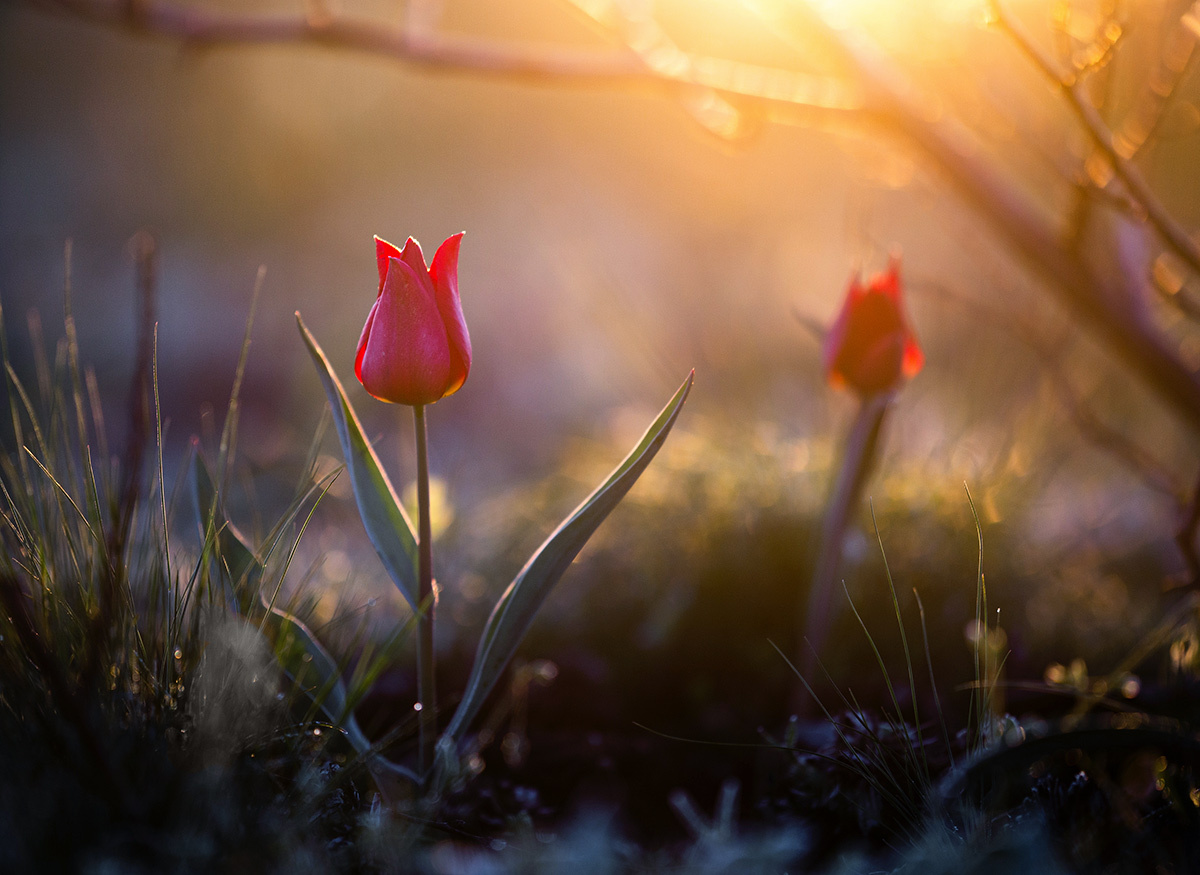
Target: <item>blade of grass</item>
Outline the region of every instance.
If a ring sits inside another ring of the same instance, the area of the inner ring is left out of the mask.
[[[270,599],[266,604],[267,612],[272,611],[281,589],[283,581],[298,549],[301,540],[321,500],[325,496],[340,473],[340,471],[336,471],[325,478],[326,482],[319,495],[312,505],[301,526],[300,530],[293,541],[280,572],[278,581]],[[260,632],[263,627],[260,623]]]
[[[918,747],[921,754],[924,775],[929,776],[928,760],[925,753],[913,666],[905,628],[892,575],[877,520],[872,499],[869,503],[872,521],[884,567],[895,616],[900,635],[909,682],[910,696],[913,712],[913,721],[917,734]]]
[[[224,490],[236,450],[237,433],[240,416],[240,392],[246,369],[253,328],[258,302],[264,283],[266,270],[265,266],[259,266],[251,297],[249,310],[244,328],[243,336],[219,446],[217,465],[218,488]]]
[[[933,667],[925,610],[918,591],[914,586],[913,592],[918,608],[922,631],[922,635],[932,693],[937,714],[949,760],[951,769],[956,768],[955,757],[944,715]]]
[[[259,628],[264,632],[269,626],[277,641],[289,633],[311,659],[309,663],[321,676],[320,686],[316,690],[322,710],[343,729],[359,757],[367,761],[370,768],[417,784],[416,774],[404,767],[385,759],[379,752],[382,743],[371,744],[359,727],[353,715],[353,700],[340,677],[341,670],[308,627],[293,614],[272,605],[279,592],[277,587],[269,603],[259,583],[268,558],[276,547],[272,546],[261,560],[236,527],[223,517],[212,477],[201,454],[196,452],[192,466],[192,497],[199,524],[204,527],[206,540],[211,538],[228,574],[242,590],[257,589],[257,603],[264,612]],[[324,483],[323,489],[314,502],[313,511],[339,472],[340,468],[309,488],[301,501],[306,501]],[[295,518],[300,505],[299,501],[286,517]],[[297,537],[287,561],[290,562],[303,529]],[[285,524],[281,521],[276,528],[282,530]],[[297,681],[298,671],[290,675]]]
[[[895,710],[897,723],[892,726],[898,735],[903,728],[903,713],[899,705],[897,696],[883,657],[851,597],[844,580],[842,586],[851,610],[863,631],[874,654],[891,701]],[[910,743],[905,746],[912,760],[912,764],[917,774],[928,778],[927,770],[922,771]],[[888,715],[884,712],[885,719]]]
[[[974,666],[976,685],[982,685],[988,674],[986,649],[981,653],[981,646],[986,647],[986,630],[984,626],[987,609],[986,590],[983,567],[983,533],[977,510],[968,485],[964,482],[968,502],[973,518],[976,530],[978,543],[978,556],[975,617],[976,640],[974,644]],[[990,695],[982,699],[983,687],[979,686],[979,691],[972,694],[976,724],[976,746],[981,747],[985,741],[987,729],[990,724],[986,702],[990,700]]]
[[[168,581],[173,579],[171,568],[170,539],[165,492],[165,477],[161,404],[158,364],[158,326],[155,322],[152,333],[151,376],[154,404],[158,469],[157,471],[161,516],[162,521],[163,557],[166,567],[166,577]],[[182,619],[182,614],[169,628],[168,634],[169,647],[173,648],[177,641],[178,621]],[[137,476],[132,472],[126,471],[126,477]]]
[[[887,787],[878,783],[875,770],[863,759],[862,755],[843,731],[843,726],[833,715],[805,677],[792,661],[774,641],[767,639],[769,643],[809,693],[811,699],[818,707],[846,750],[857,762],[862,771],[855,772],[874,787],[880,795],[896,805],[903,805],[901,798],[893,795]]]
[[[102,537],[92,526],[85,513],[79,506],[73,497],[58,480],[52,472],[26,447],[24,450],[56,489],[61,496],[66,499],[77,515],[87,531],[100,548],[100,555],[102,559],[108,560],[104,553],[104,542]],[[69,527],[64,527],[64,532],[68,545],[73,547],[71,552],[75,553],[73,546],[75,542],[71,536]],[[82,567],[76,554],[76,566],[82,575]]]

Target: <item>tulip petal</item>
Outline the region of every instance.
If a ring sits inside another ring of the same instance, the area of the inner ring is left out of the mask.
[[[922,368],[926,359],[915,338],[910,332],[906,342],[903,355],[902,372],[904,376],[910,378],[916,375]]]
[[[377,301],[361,354],[360,379],[369,393],[382,400],[411,405],[429,404],[443,397],[451,366],[449,345],[428,277],[424,284],[405,261],[393,257],[389,263],[385,285]]]
[[[411,269],[422,285],[432,296],[433,286],[429,274],[429,269],[425,261],[419,242],[410,237],[406,242],[402,252],[398,257]]]
[[[826,335],[822,351],[822,363],[832,385],[837,389],[845,385],[844,377],[837,365],[837,358],[845,342],[850,315],[863,294],[859,273],[856,269],[851,275],[845,298],[836,318]]]
[[[898,305],[902,305],[903,297],[899,274],[900,260],[898,255],[891,255],[888,268],[885,272],[873,276],[869,284],[871,290],[887,295]]]
[[[354,368],[356,377],[361,382],[363,381],[362,364],[368,340],[377,312],[379,297],[377,297],[370,310],[358,343]],[[383,272],[386,274],[386,267]]]
[[[897,388],[902,377],[911,377],[921,369],[924,358],[906,318],[903,307],[903,291],[899,276],[899,258],[894,255],[886,272],[872,276],[865,289],[856,275],[852,277],[841,310],[827,335],[823,351],[823,363],[830,383],[835,387],[848,386],[864,396]]]
[[[388,241],[384,240],[376,235],[375,238],[378,271],[379,275],[379,286],[378,293],[382,293],[382,291],[388,268],[388,260],[393,257],[398,257],[402,254],[399,249]]]
[[[446,239],[438,249],[432,261],[429,273],[433,284],[437,305],[445,327],[452,360],[451,381],[444,394],[452,394],[462,386],[468,376],[472,355],[470,339],[462,309],[458,288],[458,257],[463,231]]]

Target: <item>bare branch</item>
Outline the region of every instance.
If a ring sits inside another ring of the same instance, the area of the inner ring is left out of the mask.
[[[1053,387],[1065,411],[1085,440],[1115,458],[1140,479],[1150,489],[1171,498],[1177,506],[1183,506],[1182,490],[1169,468],[1128,436],[1102,419],[1087,400],[1081,398],[1061,364],[1063,349],[1061,343],[1049,341],[1041,330],[1017,313],[998,309],[937,283],[922,284],[941,298],[973,311],[984,319],[999,327],[1036,355],[1042,367],[1042,372]]]
[[[1196,272],[1200,274],[1200,246],[1174,218],[1153,192],[1138,170],[1118,148],[1118,140],[1084,93],[1081,79],[1077,73],[1069,73],[1061,69],[1055,60],[1045,53],[1005,10],[999,0],[991,0],[991,8],[998,24],[1006,30],[1026,55],[1059,87],[1095,146],[1103,153],[1113,171],[1145,213],[1147,218],[1168,246]]]
[[[691,56],[682,50],[662,29],[646,7],[636,17],[614,0],[569,0],[582,12],[608,32],[616,36],[628,50],[637,56],[648,70],[668,78],[682,76],[691,81],[698,81],[698,71]],[[730,139],[739,135],[745,128],[743,116],[736,108],[712,89],[695,89],[692,93],[683,97],[682,104],[701,126],[721,137]]]
[[[786,9],[776,3],[742,0],[786,39],[801,46],[817,38],[836,52],[843,66],[852,71],[863,93],[863,110],[905,137],[939,169],[964,200],[991,224],[1001,238],[1050,282],[1050,290],[1104,341],[1127,366],[1172,405],[1195,433],[1200,433],[1200,384],[1145,313],[1142,289],[1131,287],[1124,275],[1107,271],[1061,241],[1063,231],[1052,216],[1017,185],[1000,173],[975,140],[954,119],[938,116],[910,82],[855,33],[835,29],[802,0],[795,0]],[[1171,221],[1172,226],[1186,239],[1186,233]]]
[[[305,44],[384,57],[434,71],[546,83],[601,87],[650,87],[678,98],[696,94],[697,88],[708,88],[728,98],[755,102],[773,118],[811,120],[821,116],[852,123],[860,106],[855,90],[834,80],[794,71],[742,63],[716,57],[690,56],[687,66],[647,65],[647,60],[627,48],[612,50],[565,49],[553,46],[507,43],[455,34],[434,33],[424,21],[398,25],[371,18],[316,11],[306,15],[236,13],[185,5],[167,0],[23,0],[29,7],[63,13],[97,24],[177,41],[192,49],[277,44]]]
[[[1189,11],[1177,21],[1165,40],[1161,52],[1133,109],[1115,134],[1114,144],[1118,151],[1133,158],[1154,140],[1181,81],[1197,54],[1196,47],[1200,39],[1200,2],[1195,2]]]

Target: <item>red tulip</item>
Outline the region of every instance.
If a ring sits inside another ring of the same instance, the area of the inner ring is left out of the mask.
[[[369,393],[380,400],[414,406],[430,404],[457,391],[465,383],[471,363],[471,346],[460,303],[457,280],[457,261],[462,232],[443,241],[428,269],[418,242],[409,237],[402,251],[379,237],[375,237],[380,284],[376,300],[370,311],[358,344],[355,365],[355,374]]]
[[[857,273],[852,277],[843,306],[825,340],[823,359],[829,382],[836,387],[848,386],[863,396],[896,389],[902,379],[914,376],[923,367],[924,357],[905,316],[899,274],[899,257],[893,256],[886,273],[874,275],[864,290]]]

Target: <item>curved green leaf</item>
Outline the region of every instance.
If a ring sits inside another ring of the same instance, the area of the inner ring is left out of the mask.
[[[662,446],[680,411],[693,383],[694,371],[651,425],[637,445],[610,475],[546,540],[503,593],[485,625],[465,694],[445,732],[446,736],[457,741],[476,715],[526,633],[534,616],[555,584],[600,524],[622,499]]]
[[[418,548],[412,525],[362,428],[342,385],[324,353],[305,325],[297,311],[296,318],[301,334],[315,363],[329,401],[360,515],[367,533],[385,568],[414,611],[419,603],[417,567]]]

